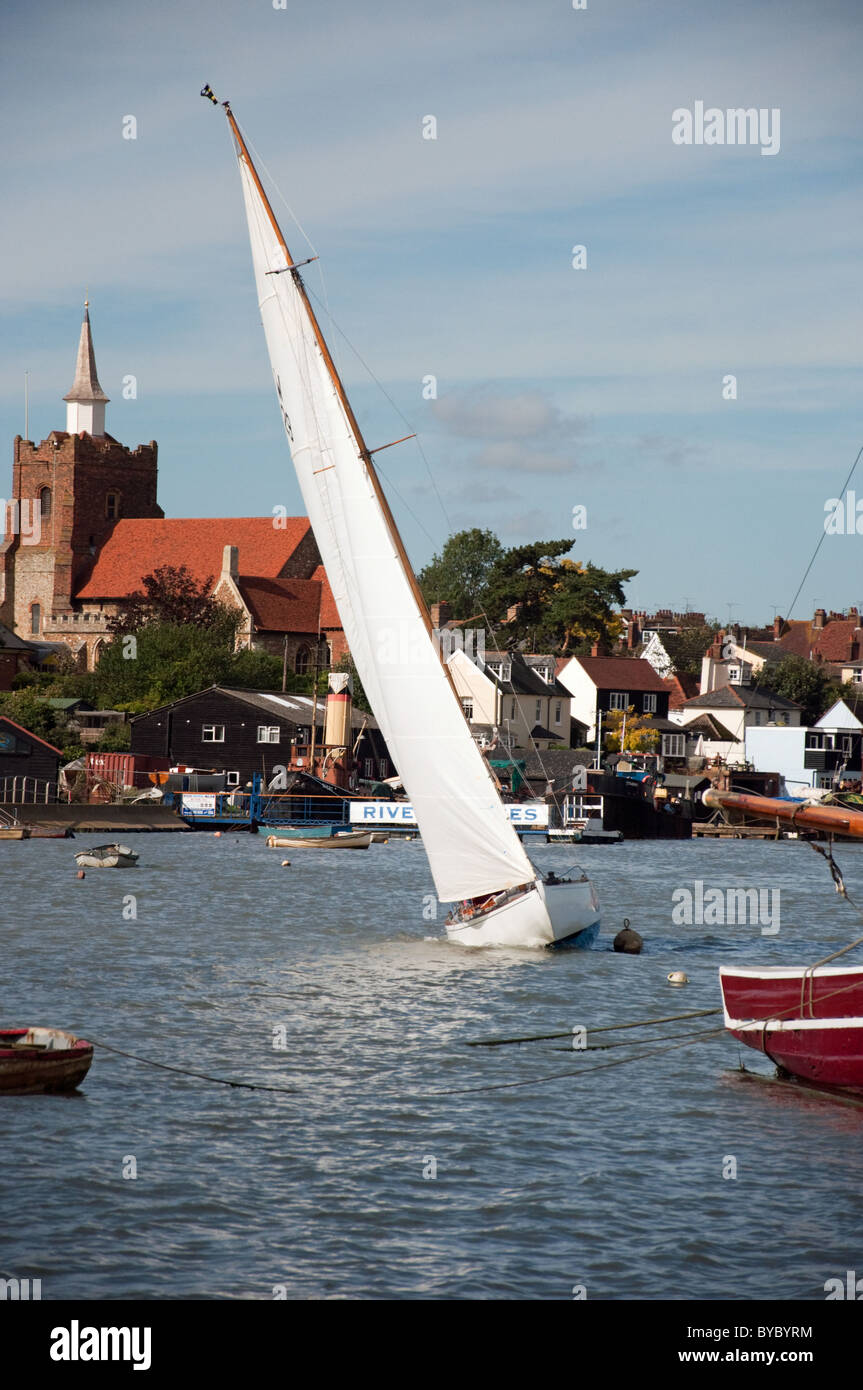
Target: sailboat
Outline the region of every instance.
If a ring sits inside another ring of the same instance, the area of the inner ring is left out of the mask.
[[[414,809],[439,900],[452,906],[445,924],[448,937],[464,946],[547,946],[566,939],[587,946],[599,932],[599,906],[593,885],[580,870],[551,883],[533,866],[507,816],[493,774],[472,736],[448,669],[439,653],[428,610],[373,463],[375,450],[367,446],[311,304],[297,263],[293,260],[229,103],[223,102],[239,165],[259,303],[280,409],[302,495],[357,671]],[[208,85],[201,94],[217,104]]]

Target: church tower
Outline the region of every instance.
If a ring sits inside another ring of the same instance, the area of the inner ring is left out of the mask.
[[[88,309],[85,303],[73,385],[64,398],[67,406],[66,431],[53,430],[39,445],[17,436],[14,441],[13,481],[0,557],[0,619],[27,640],[65,641],[79,658],[92,651],[91,635],[107,631],[107,617],[76,601],[76,595],[87,579],[100,550],[121,518],[161,518],[165,515],[157,502],[157,444],[153,441],[130,450],[105,431],[105,409],[109,399],[98,382]]]

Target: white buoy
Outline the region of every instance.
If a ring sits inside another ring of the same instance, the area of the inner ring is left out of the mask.
[[[673,971],[667,977],[667,982],[672,985],[677,986],[682,986],[689,983],[688,976],[682,971]]]
[[[291,861],[286,859],[282,861],[282,867],[289,867]]]

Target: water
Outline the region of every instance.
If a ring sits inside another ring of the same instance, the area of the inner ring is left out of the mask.
[[[231,1089],[157,1070],[99,1051],[80,1095],[0,1100],[0,1275],[43,1279],[43,1298],[271,1298],[281,1285],[289,1297],[568,1298],[583,1284],[590,1299],[824,1298],[824,1281],[863,1268],[863,1112],[734,1075],[740,1057],[769,1076],[770,1064],[725,1036],[625,1066],[592,1071],[627,1051],[573,1052],[566,1039],[491,1050],[467,1048],[466,1039],[591,1027],[718,1006],[718,964],[808,962],[855,937],[860,920],[834,893],[824,864],[801,842],[652,842],[580,850],[603,903],[603,936],[593,952],[468,951],[441,940],[442,924],[422,918],[432,884],[419,842],[373,845],[368,852],[268,851],[263,836],[131,836],[142,862],[134,871],[91,871],[79,882],[72,854],[89,840],[0,843],[0,1017],[5,1024],[50,1023],[169,1064],[290,1089],[289,1095]],[[781,889],[781,931],[765,937],[758,926],[673,926],[670,894],[694,882]],[[626,915],[647,940],[640,958],[613,955],[609,942]],[[863,849],[841,846],[836,855],[862,899]],[[573,860],[573,847],[531,849],[535,861],[559,872]],[[682,968],[691,984],[674,990],[665,976]],[[718,1024],[708,1019],[676,1025],[682,1032]],[[728,1158],[736,1158],[737,1178],[722,1178]]]

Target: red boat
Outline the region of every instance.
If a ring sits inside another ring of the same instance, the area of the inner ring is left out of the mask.
[[[92,1063],[94,1049],[92,1044],[59,1029],[36,1027],[32,1028],[0,1029],[0,1095],[24,1095],[73,1090],[84,1079]]]
[[[800,1078],[823,1085],[863,1091],[863,967],[823,966],[809,967],[720,967],[720,983],[723,997],[725,1026],[739,1041],[763,1053],[779,1067]]]

